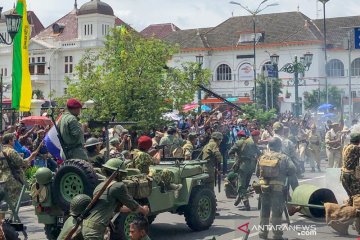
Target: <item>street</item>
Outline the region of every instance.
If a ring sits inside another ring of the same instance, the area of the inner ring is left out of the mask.
[[[216,217],[214,224],[209,230],[200,232],[192,232],[187,226],[183,216],[167,213],[157,216],[150,228],[150,237],[154,240],[181,240],[185,239],[192,240],[207,240],[216,237],[217,240],[239,240],[244,239],[245,233],[237,229],[239,226],[249,223],[250,234],[248,239],[259,239],[257,230],[251,230],[253,226],[259,225],[259,212],[257,209],[257,195],[250,199],[250,203],[252,208],[250,212],[237,210],[239,209],[233,205],[234,200],[226,198],[222,188],[221,194],[217,193],[218,209],[220,216]],[[344,239],[357,239],[358,237],[356,233],[350,225],[349,230],[349,236],[339,236],[336,232],[326,225],[325,219],[310,219],[298,213],[290,217],[292,226],[299,226],[308,227],[312,226],[316,228],[315,232],[307,232],[308,236],[303,236],[295,230],[284,231],[284,237],[294,240],[317,239],[337,240]],[[324,171],[319,173],[310,173],[308,167],[304,178],[299,180],[301,184],[310,184],[322,187],[330,188],[336,195],[338,202],[342,202],[346,195],[336,174]],[[29,239],[34,240],[46,239],[43,230],[43,226],[36,223],[37,220],[32,207],[24,207],[21,212],[21,218],[25,223],[28,228]],[[255,175],[251,181],[256,180]],[[325,161],[322,169],[325,169]],[[272,237],[271,233],[268,237]]]

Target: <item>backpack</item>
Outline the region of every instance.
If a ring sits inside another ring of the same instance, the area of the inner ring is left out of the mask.
[[[280,173],[280,159],[272,155],[265,155],[261,157],[259,161],[260,173],[260,177],[265,178],[274,178],[279,177]]]

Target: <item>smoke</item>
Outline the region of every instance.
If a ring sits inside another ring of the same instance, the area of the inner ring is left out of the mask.
[[[360,133],[360,123],[355,125],[351,128],[351,133]]]

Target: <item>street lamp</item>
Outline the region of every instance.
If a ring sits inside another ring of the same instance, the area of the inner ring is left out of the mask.
[[[330,102],[329,101],[328,90],[328,81],[326,72],[327,62],[328,62],[327,55],[327,40],[326,23],[326,3],[330,1],[331,0],[319,0],[323,5],[323,22],[324,40],[324,46],[325,64],[325,81],[326,99],[326,103]]]
[[[15,37],[18,32],[20,25],[22,17],[21,15],[17,14],[16,10],[14,8],[11,13],[5,15],[6,24],[7,28],[7,32],[8,32],[11,38],[11,40],[9,43],[4,36],[0,33],[0,43],[8,45],[11,45]],[[1,19],[2,7],[0,7],[0,21]]]
[[[294,73],[295,98],[295,116],[299,118],[299,98],[298,94],[299,80],[299,73],[302,74],[309,70],[312,63],[313,55],[312,53],[307,53],[302,57],[300,57],[300,61],[298,61],[298,57],[296,55],[294,62],[285,64],[279,71],[280,72]],[[271,62],[277,66],[279,61],[279,56],[275,54],[274,54],[269,58],[271,58]]]
[[[11,45],[19,29],[22,17],[21,15],[17,14],[15,9],[13,9],[11,13],[5,15],[6,24],[7,28],[7,31],[11,38],[10,42],[7,41],[4,36],[0,33],[0,44],[2,44]],[[2,126],[3,118],[3,90],[3,73],[1,73],[0,76],[0,119],[0,130],[3,130],[3,124]],[[1,16],[3,7],[0,7],[0,19],[1,21]]]
[[[198,106],[199,104],[198,110],[198,114],[202,113],[201,112],[201,97],[202,99],[201,92],[201,88],[199,88],[198,91]],[[196,62],[199,64],[200,68],[201,69],[202,69],[204,58],[202,55],[198,55],[197,57],[196,55]]]
[[[254,33],[253,40],[253,46],[254,64],[253,68],[254,76],[254,101],[256,105],[256,93],[257,95],[256,88],[256,77],[257,79],[256,72],[256,28],[256,16],[261,12],[265,10],[266,8],[280,5],[277,3],[269,4],[264,7],[262,7],[263,4],[269,1],[267,0],[263,0],[254,11],[245,6],[240,3],[233,1],[230,2],[230,4],[238,5],[239,6],[243,9],[245,10],[252,15],[253,21],[253,35]]]

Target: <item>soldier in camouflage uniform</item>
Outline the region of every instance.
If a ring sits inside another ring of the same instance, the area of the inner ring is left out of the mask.
[[[238,140],[229,151],[229,155],[233,155],[236,154],[237,158],[236,162],[234,165],[233,169],[238,175],[238,195],[234,204],[236,207],[242,200],[246,209],[244,210],[250,211],[250,206],[248,198],[248,189],[252,175],[255,171],[258,155],[259,157],[261,153],[251,137],[247,138],[244,131],[239,131],[238,136]]]
[[[224,186],[226,197],[229,198],[235,199],[236,198],[238,194],[237,190],[237,186],[238,174],[233,172],[230,172],[227,176],[225,180]]]
[[[349,197],[349,205],[352,205],[352,197],[355,195],[360,194],[360,179],[355,178],[355,170],[357,166],[359,166],[360,152],[360,148],[359,144],[360,142],[360,133],[352,133],[350,136],[350,144],[344,147],[342,154],[343,160],[343,164],[341,178],[341,182]]]
[[[180,190],[182,188],[182,184],[174,184],[174,173],[169,170],[170,169],[165,168],[160,171],[157,172],[156,170],[152,169],[150,169],[149,174],[149,176],[153,178],[156,183],[160,186],[161,190],[161,192],[172,191]]]
[[[4,189],[8,196],[7,203],[14,208],[19,197],[22,187],[26,182],[24,172],[25,169],[30,166],[31,161],[34,160],[40,149],[42,145],[41,143],[38,147],[28,158],[24,159],[15,151],[13,147],[15,140],[15,134],[9,133],[4,135],[2,139],[3,147],[2,153],[0,155],[0,181],[5,183],[5,189]]]
[[[67,102],[67,111],[64,113],[62,115],[58,125],[64,144],[61,154],[62,160],[67,160],[63,151],[66,151],[67,155],[69,159],[78,159],[89,160],[85,149],[84,148],[84,144],[85,140],[84,137],[84,133],[78,117],[80,114],[82,106],[78,100],[74,99],[69,99]]]
[[[114,171],[116,171],[120,166],[120,170],[117,177],[115,181],[110,184],[107,189],[100,197],[98,201],[94,206],[87,217],[83,220],[82,233],[84,239],[89,240],[96,240],[103,239],[105,232],[106,228],[109,224],[114,212],[119,211],[123,205],[124,205],[133,211],[136,211],[146,215],[150,212],[148,206],[140,206],[128,193],[126,186],[122,182],[123,177],[125,176],[127,172],[124,165],[122,160],[118,158],[114,158],[107,161],[103,166],[104,173],[106,177],[110,177]],[[93,195],[95,196],[100,190],[104,186],[105,182],[101,182],[95,189]]]
[[[184,155],[185,160],[190,160],[192,159],[192,155],[194,150],[194,147],[197,141],[197,134],[195,133],[191,133],[188,135],[188,139],[185,144],[182,148],[183,152],[183,157]]]
[[[176,135],[177,131],[175,127],[171,126],[169,126],[167,130],[167,135],[161,138],[159,145],[161,146],[165,146],[165,157],[173,157],[173,152],[178,149],[182,147],[185,143],[185,141]]]
[[[260,220],[260,224],[261,230],[259,236],[262,239],[267,239],[269,230],[268,228],[270,220],[270,214],[271,212],[271,217],[274,235],[274,239],[280,240],[287,239],[282,237],[283,233],[280,227],[282,223],[281,219],[285,203],[285,194],[284,194],[286,178],[290,176],[295,175],[296,169],[289,157],[281,153],[282,146],[280,138],[274,138],[270,139],[268,145],[269,151],[260,157],[255,174],[259,177],[259,183],[261,187],[261,193],[260,197],[261,201]]]
[[[202,151],[202,160],[208,161],[205,168],[205,172],[209,173],[209,177],[210,178],[206,179],[205,184],[212,190],[214,190],[215,183],[216,173],[215,174],[217,164],[222,162],[223,159],[219,149],[219,146],[223,138],[223,134],[219,132],[216,132],[212,133],[211,138],[208,144],[204,146],[203,150]],[[217,172],[218,175],[221,172]]]
[[[319,172],[321,171],[320,166],[320,144],[321,140],[320,136],[317,132],[316,126],[314,123],[311,127],[311,132],[309,133],[308,140],[309,143],[308,148],[308,152],[310,163],[312,170],[310,171],[315,172],[315,164],[316,162],[316,166]]]
[[[96,168],[101,168],[104,163],[105,163],[105,159],[104,155],[100,153],[100,148],[102,144],[102,142],[95,138],[88,138],[90,139],[86,140],[85,147],[87,151],[87,154],[89,158],[89,162]]]
[[[301,170],[294,144],[287,138],[286,137],[284,131],[284,125],[279,122],[275,122],[273,125],[274,134],[275,135],[273,136],[281,140],[282,146],[281,152],[288,156],[297,169],[297,173],[300,175],[301,174]],[[293,191],[294,191],[297,186],[299,186],[298,179],[296,175],[291,175],[288,179],[289,184],[291,187]]]
[[[127,167],[139,169],[141,173],[145,174],[149,174],[149,169],[150,165],[154,165],[155,161],[148,153],[148,150],[151,148],[152,144],[152,140],[150,137],[146,136],[141,136],[138,140],[138,149],[136,149],[132,151],[133,158],[132,162],[128,163]]]

